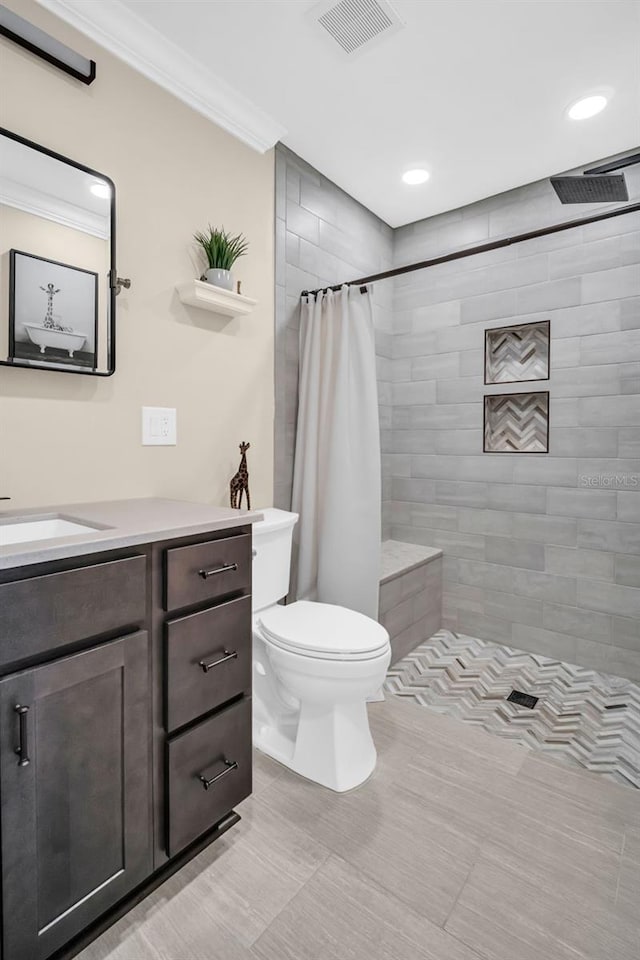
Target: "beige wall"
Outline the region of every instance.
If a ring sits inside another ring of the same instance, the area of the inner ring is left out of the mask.
[[[132,279],[132,288],[118,296],[116,375],[108,379],[0,367],[0,493],[12,496],[12,507],[139,496],[169,496],[219,504],[227,503],[227,481],[237,467],[239,440],[250,440],[251,490],[256,507],[273,501],[273,153],[259,155],[30,1],[10,0],[6,5],[97,62],[97,79],[89,88],[0,37],[0,124],[110,176],[116,184],[118,273]],[[234,270],[245,293],[259,301],[251,316],[226,323],[212,314],[181,305],[174,284],[197,275],[190,235],[210,222],[247,235],[251,249]],[[179,414],[177,447],[142,447],[139,437],[142,405],[175,406]],[[4,301],[9,294],[4,284],[0,296]]]

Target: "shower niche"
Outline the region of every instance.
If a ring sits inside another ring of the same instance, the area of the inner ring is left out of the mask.
[[[544,321],[485,330],[485,384],[492,384],[526,382],[549,379],[550,360],[550,321]]]
[[[546,390],[538,392],[485,395],[484,401],[484,453],[549,453],[549,394]]]

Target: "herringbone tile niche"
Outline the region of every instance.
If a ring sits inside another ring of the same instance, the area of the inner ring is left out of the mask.
[[[484,451],[496,453],[548,453],[549,416],[549,392],[532,392],[484,396]]]
[[[549,320],[537,323],[517,325],[485,331],[485,384],[491,384],[549,379],[550,327]]]

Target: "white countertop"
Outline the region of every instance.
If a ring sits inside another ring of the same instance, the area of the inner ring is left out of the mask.
[[[185,501],[151,498],[142,498],[101,502],[58,505],[36,508],[0,511],[0,569],[6,569],[89,554],[167,539],[217,531],[252,523],[262,519],[261,511],[238,510]],[[22,543],[2,544],[2,524],[20,518],[37,520],[58,517],[100,528],[75,535]]]

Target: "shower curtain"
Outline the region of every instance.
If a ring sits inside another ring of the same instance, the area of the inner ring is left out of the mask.
[[[381,518],[381,459],[372,297],[370,289],[343,286],[338,292],[319,293],[316,297],[304,297],[301,306],[300,337],[299,400],[294,467],[292,507],[300,516],[295,533],[294,583],[297,598],[343,605],[377,619],[380,564]]]

